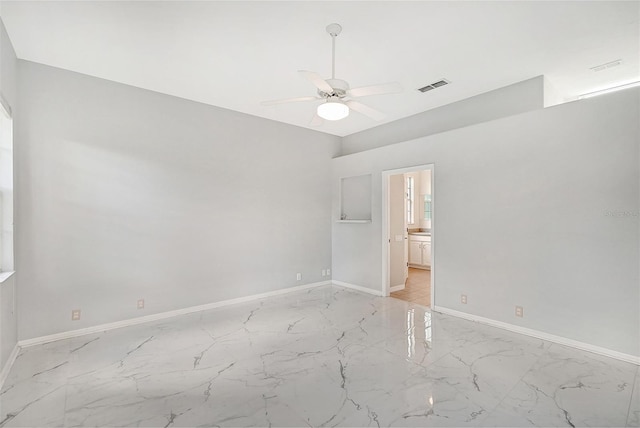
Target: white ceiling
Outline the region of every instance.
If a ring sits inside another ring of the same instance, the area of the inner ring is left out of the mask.
[[[16,2],[2,1],[0,13],[19,58],[29,60],[320,131],[343,136],[543,74],[566,98],[637,79],[640,74],[640,1],[613,2],[571,1],[498,1],[328,2],[206,1],[184,2],[150,1],[120,1]],[[309,126],[317,101],[265,107],[259,101],[316,94],[313,86],[297,74],[297,70],[313,70],[328,78],[331,72],[331,38],[324,29],[331,22],[341,23],[343,30],[337,40],[336,77],[346,80],[354,87],[397,81],[405,88],[403,93],[368,97],[359,100],[389,115],[379,123],[353,112],[348,118],[316,127]],[[445,77],[452,84],[424,94],[415,89]],[[623,65],[595,73],[588,68],[622,58]]]

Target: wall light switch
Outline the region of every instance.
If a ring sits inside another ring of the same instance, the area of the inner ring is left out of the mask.
[[[463,304],[467,304],[467,295],[463,294],[461,296],[461,303]]]
[[[516,306],[515,309],[515,316],[518,317],[523,317],[523,307],[519,306]]]
[[[145,305],[144,299],[141,299],[137,301],[137,309],[143,309]]]
[[[74,321],[80,320],[81,316],[81,310],[79,309],[75,309],[77,310],[72,310],[72,312],[71,319]]]
[[[331,275],[331,269],[327,269],[327,270],[326,273],[327,271],[327,276]]]
[[[321,274],[323,277],[326,276],[326,270],[324,269],[322,269]]]
[[[297,273],[296,278],[296,280],[301,280],[301,273]]]

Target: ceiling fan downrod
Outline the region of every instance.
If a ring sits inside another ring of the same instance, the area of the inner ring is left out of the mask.
[[[336,38],[340,33],[342,31],[342,27],[337,23],[333,23],[326,26],[326,30],[332,38],[332,79],[335,79],[335,42]]]

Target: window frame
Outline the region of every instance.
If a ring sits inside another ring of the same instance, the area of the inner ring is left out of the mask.
[[[407,176],[406,185],[407,206],[406,213],[407,224],[411,225],[415,224],[415,215],[414,211],[415,203],[415,179],[411,176]]]

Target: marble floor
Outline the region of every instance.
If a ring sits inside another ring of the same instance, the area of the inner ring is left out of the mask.
[[[328,285],[305,291],[22,349],[0,393],[0,426],[142,426],[147,427],[246,426],[640,426],[640,390],[638,366],[430,311],[418,305],[391,298],[379,298]]]
[[[391,293],[391,297],[419,304],[423,306],[430,307],[431,293],[431,270],[414,268],[410,267],[404,289]]]

